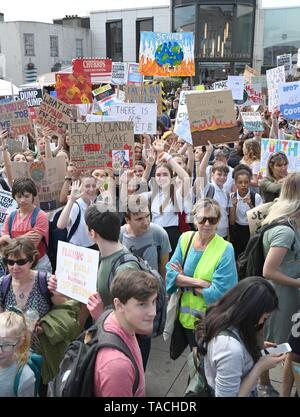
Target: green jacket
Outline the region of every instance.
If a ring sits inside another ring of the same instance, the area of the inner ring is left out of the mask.
[[[42,355],[44,358],[41,375],[43,383],[46,384],[57,375],[59,369],[59,365],[63,358],[67,347],[69,343],[78,337],[81,331],[79,320],[79,315],[80,307],[79,302],[72,300],[68,300],[62,304],[54,305],[50,311],[46,315],[41,318],[40,323],[43,329],[43,333],[39,335],[38,340],[34,347],[36,352]]]

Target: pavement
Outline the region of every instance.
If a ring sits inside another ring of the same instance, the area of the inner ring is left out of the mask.
[[[169,358],[169,341],[165,343],[161,335],[158,337],[152,340],[152,345],[146,372],[146,397],[182,397],[187,385],[188,376],[187,357],[189,353],[188,347],[181,356],[175,361]],[[279,365],[270,371],[270,376],[272,384],[276,390],[280,391],[281,387],[283,370],[282,365]],[[293,389],[292,396],[294,395],[295,389]]]

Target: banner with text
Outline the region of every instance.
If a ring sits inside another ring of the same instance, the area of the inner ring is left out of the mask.
[[[40,106],[43,99],[42,89],[40,88],[31,88],[33,89],[29,89],[19,90],[19,96],[21,100],[25,100],[27,101],[27,105],[29,108],[32,107],[38,107]]]
[[[29,112],[26,100],[16,100],[18,101],[7,102],[9,103],[0,104],[0,130],[5,129],[9,130],[11,135],[14,136],[26,134],[32,132],[32,123],[29,117]]]
[[[280,111],[282,115],[285,119],[300,119],[300,81],[296,82],[291,82],[279,84],[278,89]]]
[[[157,107],[155,103],[121,103],[113,105],[110,109],[109,114],[119,121],[132,121],[134,124],[134,134],[157,134],[157,128],[156,124],[157,120]]]
[[[121,62],[113,62],[112,65],[112,71],[111,84],[116,85],[125,85],[127,81],[127,63]]]
[[[213,83],[213,89],[216,90],[227,90],[228,88],[228,81],[226,80],[221,80],[223,81],[218,81]]]
[[[111,82],[112,70],[112,60],[107,58],[77,58],[72,60],[72,70],[73,74],[84,75],[88,75],[90,80],[92,84],[107,83]]]
[[[186,95],[191,94],[191,92],[185,91],[181,91],[180,96],[178,109],[174,128],[174,133],[184,140],[186,142],[190,144],[192,144],[192,138],[189,121],[187,108],[186,103]],[[200,93],[200,90],[196,92]]]
[[[157,115],[160,116],[162,115],[162,88],[161,84],[154,84],[144,85],[144,84],[139,86],[135,85],[128,85],[124,87],[125,95],[125,100],[131,103],[157,103]]]
[[[244,98],[243,98],[245,106],[260,105],[262,104],[263,97],[262,96],[262,89],[260,84],[245,84],[244,94]]]
[[[287,76],[291,71],[292,67],[292,54],[284,54],[282,55],[277,56],[277,67],[284,66],[284,68]]]
[[[279,104],[278,89],[278,85],[285,82],[285,73],[284,66],[280,66],[266,71],[267,80],[268,92],[268,108],[271,113]]]
[[[262,120],[261,116],[259,112],[243,112],[241,113],[243,122],[244,128],[251,132],[258,131],[264,131],[263,123]]]
[[[56,99],[45,93],[43,101],[39,109],[36,121],[37,125],[51,129],[52,133],[64,134],[67,129],[70,122],[71,112],[70,106],[61,101]]]
[[[285,153],[287,157],[289,162],[288,167],[289,172],[300,172],[300,142],[291,140],[267,139],[262,138],[261,143],[261,171],[264,176],[266,175],[266,170],[268,159],[272,153],[281,151]]]

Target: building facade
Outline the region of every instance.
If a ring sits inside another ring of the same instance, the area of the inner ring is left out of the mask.
[[[73,58],[77,57],[92,56],[91,39],[91,33],[89,29],[80,27],[73,27],[60,24],[53,24],[34,22],[8,22],[0,21],[0,54],[5,57],[5,66],[4,71],[6,79],[12,80],[14,84],[19,85],[33,81],[35,81],[38,75],[59,70],[70,65]]]

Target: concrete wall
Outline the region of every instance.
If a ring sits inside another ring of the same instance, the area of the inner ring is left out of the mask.
[[[256,10],[255,23],[254,41],[253,54],[253,68],[259,72],[260,73],[262,65],[263,65],[263,47],[264,25],[264,9],[262,9],[262,2],[263,1],[259,0],[257,2]]]

